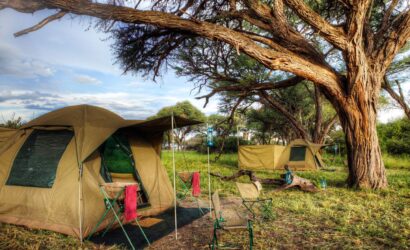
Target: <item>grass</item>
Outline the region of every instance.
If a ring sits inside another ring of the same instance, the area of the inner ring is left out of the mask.
[[[302,248],[321,249],[354,249],[382,249],[386,248],[399,249],[410,249],[410,157],[396,157],[384,155],[384,159],[387,170],[389,188],[380,191],[354,190],[345,187],[345,181],[347,174],[342,158],[325,155],[325,161],[331,171],[309,172],[301,172],[297,174],[318,183],[321,178],[327,179],[328,188],[318,193],[306,193],[296,189],[277,192],[273,191],[275,187],[264,186],[263,197],[273,197],[273,204],[272,208],[274,215],[272,220],[255,223],[255,249],[298,249]],[[79,248],[78,241],[74,238],[43,230],[33,230],[11,225],[3,224],[0,228],[0,249],[70,249]],[[201,171],[201,187],[203,194],[203,200],[207,199],[208,182],[207,175],[207,156],[192,152],[176,152],[176,165],[177,171]],[[211,163],[211,171],[229,175],[237,171],[237,154],[226,154],[216,163]],[[234,182],[223,182],[213,177],[211,181],[212,190],[220,189],[223,196],[238,196]],[[240,245],[246,245],[246,233],[222,233],[222,240]],[[164,151],[162,155],[162,159],[172,182],[172,153]],[[118,249],[118,246],[108,247],[95,245],[87,241],[82,248],[89,249]],[[259,172],[255,175],[264,178],[279,178],[280,172]],[[249,182],[248,177],[241,177],[238,181]]]
[[[106,249],[104,250],[119,249],[117,246],[111,247],[99,246],[94,244],[90,242],[85,242],[82,248],[80,247],[79,242],[76,238],[45,230],[30,229],[23,227],[5,224],[0,224],[0,249],[27,250],[50,249]]]
[[[318,183],[321,178],[327,179],[328,188],[318,193],[305,193],[296,189],[279,192],[273,192],[274,187],[265,186],[263,196],[273,198],[273,204],[274,220],[255,224],[256,249],[278,248],[282,249],[293,248],[337,248],[350,249],[354,248],[369,249],[380,249],[384,248],[403,249],[410,249],[410,157],[402,157],[384,156],[389,184],[389,188],[381,191],[358,190],[348,189],[345,185],[348,170],[343,165],[343,160],[339,157],[335,158],[329,155],[324,155],[325,161],[331,171],[309,172],[301,172],[297,174]],[[201,171],[201,188],[204,193],[204,198],[207,197],[207,156],[191,152],[176,152],[176,163],[177,171]],[[237,159],[235,154],[222,155],[222,157],[218,163],[211,163],[211,171],[229,175],[237,171]],[[224,196],[235,196],[239,195],[233,182],[224,182],[212,177],[211,185],[212,190],[221,189]],[[170,176],[172,176],[172,156],[170,152],[164,152],[162,158]],[[226,241],[246,244],[246,235],[237,238],[237,233],[224,235]],[[258,172],[256,176],[264,178],[279,178],[280,172]],[[248,177],[241,177],[238,181],[249,182]]]

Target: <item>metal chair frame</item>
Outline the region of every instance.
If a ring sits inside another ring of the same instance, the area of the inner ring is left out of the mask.
[[[213,250],[220,247],[219,245],[217,231],[220,230],[244,229],[248,230],[249,240],[249,249],[252,250],[253,248],[254,242],[253,227],[253,223],[251,219],[247,218],[246,226],[242,224],[227,226],[223,225],[230,219],[228,218],[224,218],[223,215],[222,210],[218,204],[220,204],[219,195],[218,191],[216,191],[212,197],[212,201],[214,204],[214,210],[215,220],[213,226],[213,236],[212,241],[210,244],[210,248]],[[222,211],[217,211],[220,210]]]
[[[199,204],[199,198],[194,196],[191,194],[190,194],[192,186],[192,174],[195,172],[189,172],[190,174],[189,182],[187,182],[181,178],[180,173],[177,174],[178,178],[178,179],[182,185],[182,193],[178,193],[178,199],[180,200],[184,200],[186,199],[188,195],[196,201],[198,209],[203,216],[205,213],[202,209]]]
[[[272,203],[272,198],[268,198],[262,199],[258,198],[260,190],[257,189],[255,183],[250,184],[246,183],[236,183],[240,194],[241,195],[242,203],[247,210],[251,213],[254,219],[256,218],[256,214],[254,208],[255,205],[257,204],[261,204],[267,202]],[[258,193],[258,196],[253,199],[247,198],[245,198],[240,189],[238,184],[245,185],[249,185],[249,188],[255,188],[257,193]]]
[[[123,204],[119,201],[119,197],[124,193],[125,187],[120,188],[120,190],[115,194],[114,198],[110,198],[102,185],[100,185],[100,192],[104,195],[105,210],[103,214],[96,225],[93,229],[90,234],[87,238],[88,241],[96,231],[107,216],[110,211],[113,213],[114,217],[102,234],[102,237],[104,237],[106,233],[110,230],[116,221],[117,221],[121,228],[128,242],[133,250],[136,250],[129,236],[126,231],[122,222],[120,218],[121,218],[124,212],[124,208]],[[139,222],[137,217],[134,221],[135,221],[138,226],[148,245],[150,245],[150,242],[147,237]]]

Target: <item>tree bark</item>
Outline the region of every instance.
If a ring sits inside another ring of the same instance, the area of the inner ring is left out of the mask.
[[[349,174],[347,182],[350,187],[379,189],[387,187],[387,182],[384,164],[382,158],[376,127],[377,123],[377,108],[379,91],[369,91],[368,85],[380,85],[382,77],[378,74],[371,71],[363,70],[360,75],[356,75],[352,83],[354,87],[350,95],[346,98],[346,102],[341,105],[337,105],[340,122],[344,131],[346,140]]]

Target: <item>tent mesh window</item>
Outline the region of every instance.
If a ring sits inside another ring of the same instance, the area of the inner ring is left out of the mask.
[[[129,142],[127,137],[121,133],[118,132],[113,135],[107,139],[100,149],[100,153],[102,160],[101,169],[100,173],[103,178],[107,182],[113,182],[112,175],[117,174],[131,174],[134,180],[138,182],[140,189],[138,192],[138,206],[141,207],[148,206],[148,196],[143,185],[140,177],[135,167],[135,164],[132,152],[130,147]]]
[[[305,159],[306,151],[306,147],[304,146],[293,146],[295,147],[291,147],[291,149],[289,161],[304,161]]]
[[[45,188],[50,188],[53,186],[56,175],[57,167],[62,156],[68,144],[73,137],[73,132],[68,130],[56,130],[52,131],[48,130],[33,130],[19,151],[13,163],[6,185],[27,186]]]

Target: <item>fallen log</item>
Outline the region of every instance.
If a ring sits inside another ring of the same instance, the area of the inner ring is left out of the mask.
[[[281,179],[260,178],[259,178],[250,170],[240,170],[237,172],[230,176],[223,176],[222,174],[218,173],[212,173],[211,171],[210,175],[216,177],[220,178],[221,180],[228,181],[233,181],[242,176],[248,176],[250,180],[250,181],[254,182],[258,181],[262,184],[280,185],[284,185],[285,183],[285,181]]]
[[[280,191],[295,187],[297,187],[304,191],[311,192],[318,192],[319,190],[310,180],[303,178],[291,173],[291,183],[287,184],[284,179],[262,178],[256,176],[253,171],[249,170],[240,170],[230,176],[225,176],[219,173],[210,173],[211,176],[217,177],[224,181],[234,181],[238,178],[242,176],[248,176],[250,181],[254,182],[258,181],[262,184],[275,185],[281,186],[277,188],[273,191]]]
[[[294,174],[292,174],[292,181],[290,184],[286,184],[281,186],[274,190],[275,191],[280,191],[295,187],[299,187],[301,190],[309,192],[318,192],[319,190],[312,182],[304,178],[298,176]]]

